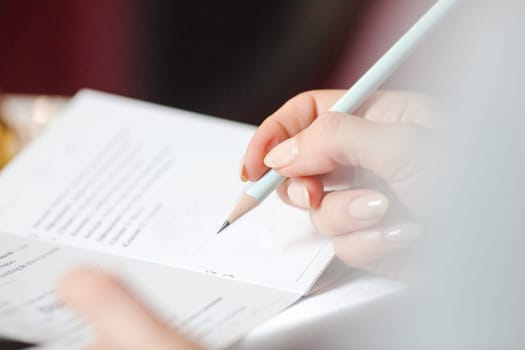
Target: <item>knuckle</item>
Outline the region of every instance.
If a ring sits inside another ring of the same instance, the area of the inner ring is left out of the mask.
[[[292,99],[293,100],[298,100],[309,99],[312,94],[313,91],[310,90],[309,92],[308,90],[296,94]]]
[[[317,118],[312,125],[312,131],[320,135],[332,137],[338,133],[342,129],[344,121],[342,114],[334,113],[326,113]]]
[[[345,230],[341,226],[341,224],[325,213],[325,214],[320,210],[312,211],[310,215],[311,221],[318,233],[325,236],[332,237],[344,234]]]
[[[315,97],[315,91],[311,90],[312,91],[306,91],[299,93],[285,103],[293,106],[295,110],[302,110],[306,107],[308,110],[315,111],[316,109],[316,105],[314,95]]]
[[[354,241],[346,239],[348,237],[335,237],[333,241],[334,254],[342,261],[348,266],[357,268],[366,266],[370,264],[370,257],[365,256],[359,251],[359,247],[351,243]]]
[[[287,193],[287,189],[288,185],[287,183],[283,183],[278,187],[276,192],[281,199],[282,200],[286,203],[290,202],[289,201]]]
[[[409,154],[414,152],[414,150],[424,146],[428,144],[434,138],[433,135],[434,133],[429,129],[413,124],[401,123],[396,126],[397,128],[396,138],[401,141],[400,146]]]
[[[322,215],[320,215],[318,211],[314,211],[310,212],[310,218],[313,225],[316,229],[318,233],[322,235],[332,237],[330,236],[335,236],[335,234],[330,226],[329,221],[325,220],[324,219]]]
[[[312,89],[314,90],[307,90],[296,94],[291,100],[305,101],[306,100],[314,100],[314,96],[316,96],[319,92],[319,90],[318,90]]]
[[[395,181],[400,181],[405,178],[414,175],[414,172],[425,168],[434,159],[433,148],[435,146],[433,135],[423,128],[413,125],[398,125],[395,135],[397,141],[389,148],[385,154],[385,163],[391,171],[390,180]]]

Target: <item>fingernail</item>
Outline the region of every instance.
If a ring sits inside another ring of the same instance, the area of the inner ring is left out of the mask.
[[[388,200],[384,195],[373,193],[375,194],[371,194],[363,195],[354,199],[349,206],[349,213],[353,218],[361,220],[369,220],[378,218],[384,215],[388,208]]]
[[[294,181],[296,182],[291,182],[288,186],[287,190],[287,194],[290,200],[296,205],[301,208],[306,209],[310,208],[309,198],[309,194],[305,186],[299,181]]]
[[[297,141],[295,137],[293,137],[285,141],[278,145],[267,154],[264,160],[265,165],[271,168],[280,168],[285,166],[293,162],[297,158],[298,154],[298,150]]]
[[[395,226],[388,229],[384,231],[382,235],[384,240],[396,243],[408,243],[413,241],[417,239],[421,234],[421,227],[416,224],[405,224],[403,225]]]
[[[246,182],[248,181],[248,176],[247,178],[246,170],[244,165],[245,161],[245,160],[244,156],[241,161],[239,170],[240,176],[241,181]]]

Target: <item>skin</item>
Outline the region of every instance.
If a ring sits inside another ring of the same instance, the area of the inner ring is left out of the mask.
[[[138,350],[149,349],[166,350],[170,349],[185,350],[198,350],[202,348],[182,336],[175,330],[170,328],[142,303],[122,282],[111,276],[95,269],[82,267],[70,272],[62,279],[59,288],[59,294],[66,304],[92,325],[97,334],[95,342],[90,346],[90,350]]]
[[[373,95],[352,115],[326,111],[345,92],[341,90],[323,90],[302,93],[290,100],[262,123],[252,138],[241,164],[241,178],[255,181],[267,171],[269,165],[288,178],[277,191],[285,203],[309,212],[317,231],[332,238],[336,255],[350,266],[363,267],[398,278],[405,267],[405,255],[399,254],[420,236],[421,229],[417,222],[424,215],[435,162],[434,156],[439,120],[429,99],[419,94],[400,92],[379,92]],[[59,291],[63,300],[82,317],[92,324],[98,336],[91,349],[166,349],[195,350],[201,348],[169,327],[151,311],[123,284],[115,278],[95,269],[81,268],[67,274],[60,284]]]
[[[255,182],[271,166],[281,174],[289,178],[277,191],[285,203],[309,211],[313,224],[319,233],[332,237],[336,255],[350,266],[375,269],[373,265],[381,259],[407,246],[419,236],[420,229],[413,219],[425,216],[425,200],[428,196],[431,182],[434,149],[437,142],[437,130],[439,120],[431,101],[423,95],[405,92],[379,92],[370,97],[353,115],[331,112],[327,110],[344,94],[344,90],[322,90],[303,93],[291,99],[261,124],[249,144],[241,166],[241,178]],[[360,218],[349,214],[349,206],[361,198],[361,211],[366,211],[367,197],[383,202],[382,209]],[[290,197],[288,189],[292,183],[296,190],[301,187],[307,192],[308,202],[299,204]],[[271,158],[275,153],[289,155],[291,147],[296,157],[286,165],[272,166]],[[405,212],[399,217],[384,219],[389,212]],[[356,181],[357,173],[368,175],[368,179]],[[340,189],[335,191],[329,190],[334,187]]]

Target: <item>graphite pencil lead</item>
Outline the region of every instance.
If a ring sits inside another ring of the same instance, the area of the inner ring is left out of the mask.
[[[225,221],[217,232],[217,234],[218,234],[231,224],[229,221]]]

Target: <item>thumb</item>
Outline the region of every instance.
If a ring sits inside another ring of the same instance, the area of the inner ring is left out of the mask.
[[[162,349],[195,350],[200,348],[184,338],[171,329],[158,318],[146,307],[136,299],[134,295],[120,282],[112,277],[94,269],[81,268],[69,273],[62,281],[59,287],[59,292],[66,303],[94,326],[98,337],[97,345],[105,349]]]
[[[307,128],[295,136],[281,143],[268,153],[264,160],[266,166],[273,168],[286,177],[309,176],[323,174],[331,171],[338,165],[348,165],[365,168],[373,172],[378,176],[386,180],[404,179],[419,171],[422,166],[422,158],[418,155],[423,153],[423,146],[430,144],[429,137],[431,130],[418,125],[407,123],[385,123],[368,120],[358,117],[341,113],[331,112],[321,115]]]

